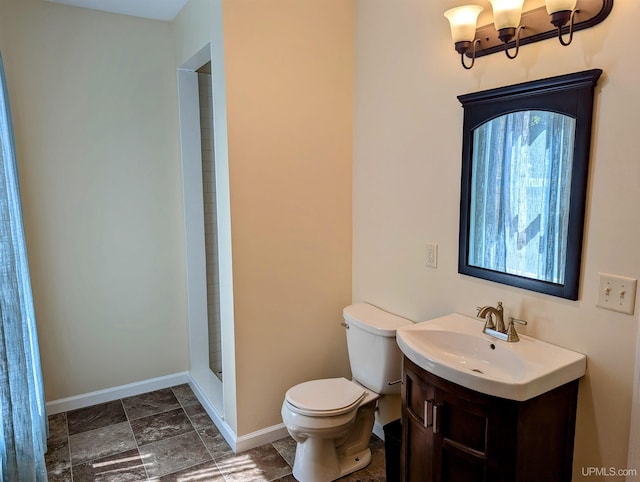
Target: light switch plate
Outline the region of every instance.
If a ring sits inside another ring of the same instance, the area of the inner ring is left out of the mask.
[[[597,306],[616,311],[629,314],[633,314],[634,310],[637,285],[636,279],[603,273],[599,273],[599,286]]]

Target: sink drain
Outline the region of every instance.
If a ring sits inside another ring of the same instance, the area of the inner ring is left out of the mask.
[[[484,374],[481,370],[477,369],[473,369],[470,371],[476,372],[482,374]]]

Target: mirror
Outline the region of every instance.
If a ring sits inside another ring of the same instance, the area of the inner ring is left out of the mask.
[[[594,90],[602,71],[597,69],[459,96],[464,112],[459,255],[459,273],[573,300],[578,299],[589,154],[590,150]]]

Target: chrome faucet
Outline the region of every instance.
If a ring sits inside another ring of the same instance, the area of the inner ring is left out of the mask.
[[[480,318],[485,319],[485,325],[483,329],[483,332],[493,337],[509,342],[516,342],[520,340],[515,329],[514,323],[518,323],[526,325],[527,321],[516,319],[512,317],[508,318],[509,324],[508,328],[505,328],[504,319],[504,311],[502,302],[499,302],[496,308],[490,306],[478,307],[478,312],[477,317]]]

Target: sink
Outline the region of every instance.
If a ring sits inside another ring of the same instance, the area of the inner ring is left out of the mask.
[[[583,376],[586,370],[586,356],[521,334],[519,342],[508,342],[496,339],[482,332],[484,321],[455,313],[443,317],[402,327],[397,330],[397,342],[402,352],[413,362],[430,373],[473,390],[486,394],[518,401],[528,400]]]

